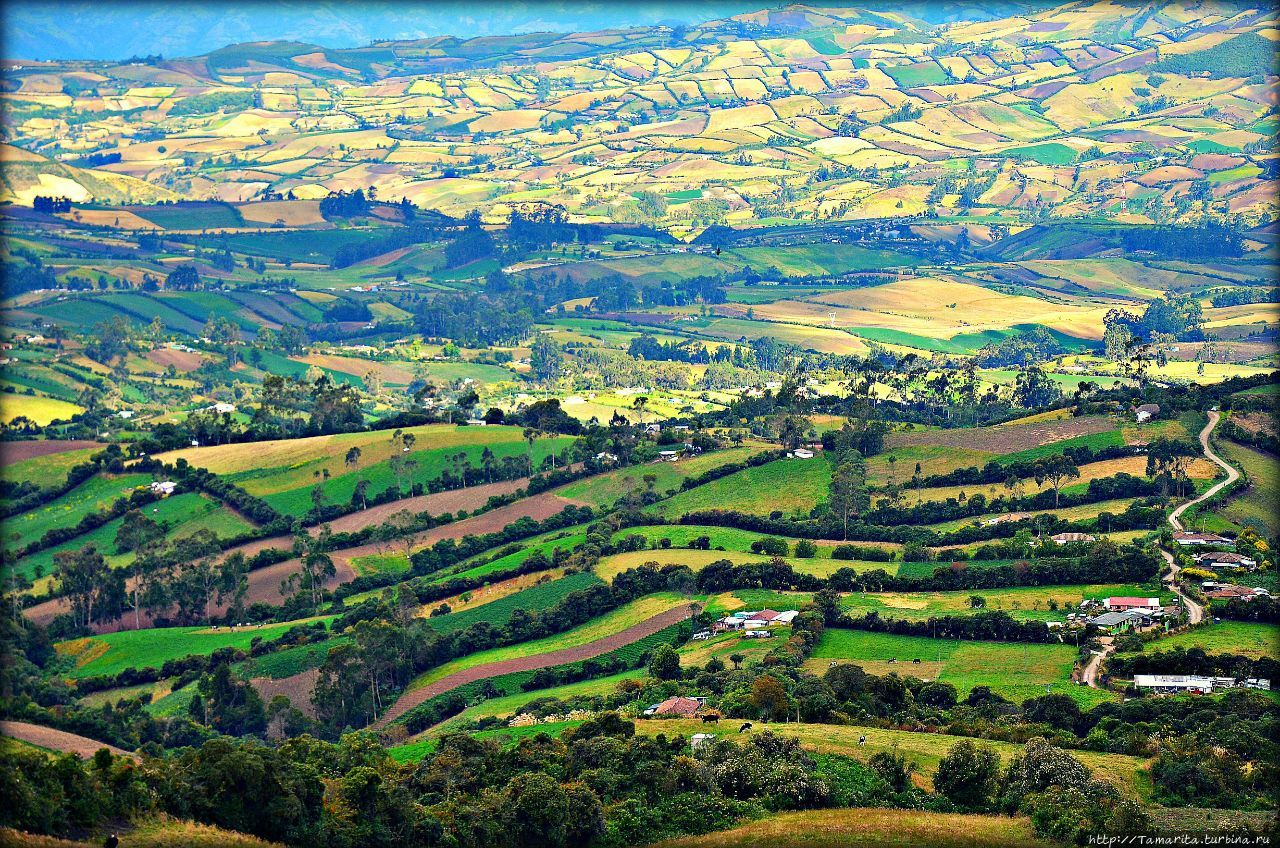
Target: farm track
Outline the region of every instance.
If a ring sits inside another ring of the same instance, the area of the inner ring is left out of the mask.
[[[1221,414],[1216,411],[1208,411],[1208,423],[1198,435],[1205,457],[1226,471],[1227,478],[1215,484],[1198,497],[1183,504],[1170,513],[1167,521],[1176,532],[1184,529],[1180,519],[1187,509],[1207,500],[1240,478],[1240,472],[1215,453],[1209,443],[1212,432],[1221,419]],[[1161,553],[1170,567],[1170,572],[1167,576],[1165,582],[1171,592],[1178,596],[1188,612],[1188,623],[1193,626],[1199,624],[1205,617],[1204,607],[1183,592],[1178,581],[1178,575],[1181,569],[1171,553],[1162,549]]]
[[[83,759],[91,757],[99,750],[105,748],[115,755],[138,760],[138,755],[120,748],[79,735],[40,725],[24,722],[0,721],[0,734],[10,738],[46,749],[66,753],[71,753]]]
[[[372,727],[382,729],[414,708],[436,696],[466,684],[511,673],[534,670],[577,662],[597,657],[652,635],[695,614],[696,605],[690,604],[676,607],[614,634],[580,646],[553,651],[533,656],[521,657],[467,668],[418,689],[406,692]]]
[[[484,513],[437,527],[419,535],[416,547],[420,548],[447,539],[460,539],[468,535],[482,535],[499,531],[524,516],[540,522],[579,502],[548,493],[541,493]],[[299,571],[300,562],[296,557],[249,572],[246,603],[281,604],[285,597],[281,592],[281,583]],[[495,491],[489,486],[439,493],[411,500],[420,501],[421,509],[449,511],[444,505],[453,504],[453,510],[467,508],[464,504],[474,499],[482,506]],[[330,552],[336,573],[325,581],[324,588],[331,589],[355,579],[357,574],[351,563],[353,559],[378,553],[380,545],[370,543]],[[24,612],[27,619],[45,626],[55,617],[70,610],[70,605],[63,597],[32,606]],[[237,552],[249,557],[265,549],[290,549],[293,543],[292,537],[281,536],[257,540],[226,550],[222,556]],[[116,622],[94,624],[94,632],[99,634],[134,629],[135,617],[128,613]],[[151,616],[138,616],[138,624],[143,628],[154,626]],[[519,480],[490,485],[495,486],[523,485],[525,481]],[[406,500],[386,505],[395,507],[394,512],[406,507]],[[211,609],[219,615],[225,612],[226,606],[215,604]],[[125,583],[128,590],[132,590],[133,583],[131,579]],[[374,525],[381,522],[366,518]]]

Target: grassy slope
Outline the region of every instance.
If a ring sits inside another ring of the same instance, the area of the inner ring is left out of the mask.
[[[975,845],[1001,845],[1010,848],[1029,848],[1051,844],[1033,837],[1028,820],[986,815],[968,815],[882,809],[847,808],[780,814],[744,824],[729,830],[659,842],[652,848],[838,848],[859,846],[915,846],[919,848],[970,848]]]
[[[687,602],[684,598],[673,593],[659,593],[641,598],[613,611],[600,616],[566,632],[514,645],[490,649],[461,657],[424,673],[411,682],[409,689],[416,689],[467,668],[520,657],[537,655],[587,644],[620,632],[658,614]]]
[[[962,696],[975,686],[984,685],[1012,700],[1019,701],[1045,694],[1045,684],[1052,684],[1052,691],[1069,695],[1086,707],[1100,701],[1114,699],[1110,693],[1073,685],[1070,681],[1076,651],[1072,645],[1007,643],[941,639],[850,630],[828,629],[815,650],[810,664],[820,672],[833,660],[854,662],[875,675],[895,671],[902,675],[937,680],[953,684]]]
[[[694,511],[716,509],[733,509],[746,513],[766,515],[778,510],[787,513],[799,512],[806,515],[821,501],[826,498],[831,472],[830,464],[820,457],[808,460],[780,460],[743,470],[679,494],[656,505],[656,510],[665,515],[674,517]]]
[[[146,629],[113,633],[62,642],[56,646],[59,653],[75,658],[76,666],[68,675],[72,678],[115,674],[128,668],[161,667],[166,661],[190,655],[207,655],[222,647],[247,649],[254,638],[271,639],[280,635],[300,621],[270,625],[250,626],[231,630],[223,626],[216,630],[200,626]]]

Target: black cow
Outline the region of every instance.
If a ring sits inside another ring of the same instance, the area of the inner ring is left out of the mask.
[[[718,723],[720,716],[717,714],[704,714],[702,718],[703,723]]]
[[[751,722],[745,722],[740,726],[739,733],[748,732],[753,726]]]

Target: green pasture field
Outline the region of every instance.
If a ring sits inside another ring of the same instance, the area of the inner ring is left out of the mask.
[[[160,319],[168,330],[198,336],[203,330],[203,324],[181,313],[170,306],[143,293],[125,292],[106,295],[111,306],[133,317],[135,321],[146,325],[156,318]]]
[[[644,477],[651,475],[656,478],[654,491],[660,494],[679,488],[685,478],[702,474],[723,465],[744,461],[759,451],[755,448],[740,447],[705,453],[675,462],[656,462],[608,471],[570,483],[556,490],[556,494],[569,499],[585,502],[595,507],[610,507],[633,487],[644,489]]]
[[[587,644],[620,632],[658,614],[687,603],[687,599],[674,593],[663,592],[646,596],[587,622],[572,630],[539,639],[508,646],[490,649],[461,657],[437,667],[421,675],[411,682],[409,690],[417,689],[464,669],[524,656],[532,656]]]
[[[411,564],[408,558],[403,552],[388,551],[384,553],[377,553],[351,558],[351,565],[357,574],[362,576],[367,575],[396,574],[405,572],[410,568]]]
[[[881,69],[891,77],[900,88],[909,88],[932,85],[940,85],[950,82],[951,78],[943,68],[934,61],[910,65],[886,66]]]
[[[478,606],[464,608],[446,615],[429,617],[427,621],[431,628],[442,634],[448,634],[463,630],[476,623],[486,622],[497,628],[504,627],[516,610],[535,612],[549,609],[561,601],[572,592],[585,589],[603,582],[595,575],[588,572],[581,572],[533,586]]]
[[[282,679],[320,666],[325,660],[330,650],[348,642],[349,638],[345,636],[335,636],[318,642],[290,647],[246,660],[236,666],[238,673],[242,678],[263,677],[274,679]]]
[[[1148,651],[1166,650],[1177,647],[1189,648],[1198,647],[1212,654],[1235,654],[1258,658],[1263,657],[1280,658],[1280,626],[1253,622],[1224,621],[1216,624],[1208,624],[1160,639],[1150,645]]]
[[[194,230],[244,227],[245,223],[238,210],[229,204],[214,202],[175,203],[147,206],[127,206],[122,208],[166,230]]]
[[[71,657],[76,665],[69,673],[69,678],[76,679],[92,676],[116,674],[129,668],[160,668],[167,661],[193,655],[208,655],[221,648],[229,647],[247,650],[254,638],[270,639],[277,637],[302,621],[295,621],[278,624],[267,624],[230,629],[225,627],[215,629],[199,626],[131,630],[60,642],[55,647],[59,654]]]
[[[4,523],[4,547],[9,550],[17,549],[39,539],[50,529],[73,527],[86,515],[108,507],[118,499],[127,496],[135,489],[153,482],[152,474],[136,474],[120,475],[96,475],[55,500],[27,512],[5,518]]]
[[[187,537],[202,529],[208,530],[223,539],[233,538],[253,530],[253,526],[219,502],[201,493],[188,492],[172,496],[147,505],[143,511],[146,516],[168,528],[166,538],[170,540]],[[22,558],[14,565],[15,571],[32,580],[37,574],[50,575],[54,568],[54,556],[61,551],[79,550],[86,545],[93,545],[112,567],[121,567],[133,562],[133,553],[119,553],[115,546],[115,537],[124,519],[119,517],[91,531],[52,547],[41,550]]]
[[[440,582],[455,578],[465,579],[476,578],[517,567],[539,552],[551,560],[557,548],[571,552],[586,541],[586,534],[581,532],[570,532],[563,529],[523,542],[520,550],[480,564],[470,565],[463,563],[456,567],[443,570],[432,575],[432,582]],[[476,562],[474,558],[469,562]]]
[[[769,562],[770,556],[736,551],[696,550],[675,547],[668,549],[649,549],[613,554],[602,558],[595,567],[596,573],[604,580],[611,581],[622,572],[655,561],[659,566],[674,565],[684,565],[696,573],[712,563],[722,560],[728,560],[736,565]],[[859,572],[881,568],[890,574],[896,573],[899,563],[875,563],[823,558],[798,558],[790,556],[783,559],[797,572],[824,578],[829,577],[841,568],[852,568]]]
[[[1006,149],[1003,154],[1010,157],[1031,159],[1040,164],[1061,166],[1070,164],[1075,161],[1077,153],[1072,147],[1056,142],[1046,142]]]
[[[87,462],[92,456],[101,451],[102,447],[91,447],[32,458],[0,466],[0,479],[15,481],[28,481],[43,488],[55,488],[65,483],[67,475],[74,466]]]
[[[927,777],[931,777],[940,761],[962,738],[942,733],[927,733],[857,726],[788,722],[771,725],[780,735],[797,737],[806,749],[819,754],[837,754],[854,757],[864,762],[880,751],[896,751],[917,764]],[[1072,751],[1072,755],[1127,795],[1141,797],[1149,793],[1149,777],[1143,772],[1146,762],[1141,758],[1118,754]],[[664,733],[669,737],[701,732],[701,718],[687,719],[644,719],[637,721],[636,734],[654,735]],[[982,740],[981,744],[994,747],[1005,762],[1022,753],[1024,745],[1008,742]],[[901,823],[906,811],[892,809],[893,821]],[[857,846],[887,844],[879,841],[849,843]],[[991,844],[1007,845],[1005,840],[997,837]],[[769,844],[787,845],[795,843],[780,842]],[[966,840],[972,836],[964,830]],[[962,844],[981,844],[970,841]],[[865,744],[859,741],[865,735]]]
[[[670,549],[688,548],[690,542],[703,536],[708,536],[712,550],[722,548],[727,551],[751,553],[751,544],[770,536],[758,532],[725,527],[697,525],[646,525],[625,528],[616,532],[611,539],[615,544],[625,537],[639,535],[645,537],[652,544],[664,539],[670,539]],[[819,540],[815,542],[818,557],[829,559],[837,543]],[[793,552],[798,537],[777,537],[784,539]],[[654,549],[654,553],[662,553],[669,549],[661,547]],[[884,547],[891,550],[894,546],[890,544]]]
[[[306,364],[270,351],[261,351],[260,358],[257,354],[251,362],[254,366],[272,374],[279,376],[303,378],[313,366]],[[349,385],[363,388],[364,384],[361,377],[321,366],[316,366],[331,378],[335,383]]]
[[[1064,620],[1068,605],[1073,607],[1084,599],[1100,599],[1108,597],[1161,597],[1163,603],[1171,600],[1173,596],[1156,585],[1091,584],[1080,586],[1042,586],[947,592],[873,593],[851,593],[841,599],[841,607],[854,616],[876,611],[881,617],[921,620],[936,616],[968,614],[984,611],[1005,611],[1018,620]],[[980,596],[987,605],[981,610],[970,608],[970,596]],[[1051,598],[1059,605],[1059,611],[1050,610],[1047,604]]]
[[[500,728],[474,732],[467,735],[479,740],[497,740],[504,748],[513,746],[522,740],[544,734],[557,738],[567,729],[582,724],[581,720],[542,723],[534,725]],[[424,735],[404,744],[388,748],[387,753],[399,763],[410,763],[417,762],[434,753],[437,745],[437,737]]]
[[[831,477],[831,466],[822,456],[807,460],[782,459],[740,471],[678,494],[653,506],[656,512],[673,517],[701,510],[731,509],[745,513],[766,516],[776,511],[786,514],[807,514],[819,503],[825,500]]]
[[[286,260],[326,265],[339,248],[348,244],[361,244],[385,238],[388,232],[385,228],[351,229],[273,231],[249,233],[230,233],[213,237],[204,237],[200,240],[207,247],[227,248],[235,253],[257,256],[270,260]],[[173,240],[194,242],[195,236],[173,236]]]
[[[988,686],[992,691],[1017,702],[1045,694],[1047,684],[1051,692],[1068,695],[1085,707],[1115,698],[1113,693],[1072,684],[1070,678],[1077,651],[1072,645],[968,641],[828,628],[813,653],[811,663],[815,670],[825,669],[834,661],[847,661],[862,666],[868,673],[885,674],[889,672],[952,683],[963,698],[974,686]]]
[[[285,514],[303,516],[313,508],[311,490],[319,482],[328,503],[349,503],[359,479],[368,479],[370,496],[398,484],[391,465],[387,460],[366,465],[356,471],[343,472],[343,454],[308,461],[299,466],[266,468],[232,474],[227,477]],[[458,455],[465,455],[474,468],[481,468],[481,456],[487,446],[499,463],[505,457],[517,457],[529,454],[529,445],[515,432],[505,433],[506,438],[478,439],[474,443],[422,449],[422,441],[406,456],[418,465],[411,475],[407,474],[402,480],[424,483],[436,479],[449,468]],[[558,453],[572,444],[572,437],[538,438],[532,448],[535,468],[553,451]],[[330,479],[317,478],[309,472],[331,467]],[[492,428],[472,428],[482,432]]]
[[[3,380],[0,380],[0,385],[13,387],[18,394],[25,394],[29,390],[74,404],[86,384],[41,363],[16,361],[10,363],[5,367]]]
[[[1080,521],[1095,518],[1103,512],[1108,512],[1115,516],[1123,513],[1133,503],[1141,499],[1135,498],[1120,498],[1075,506],[1035,510],[1032,515],[1051,515],[1068,521]],[[927,525],[931,529],[941,533],[949,533],[964,527],[983,522],[998,515],[994,513],[986,514]],[[1102,532],[1107,533],[1108,527],[1099,527]]]
[[[739,248],[724,252],[720,258],[733,264],[748,265],[757,270],[775,268],[782,272],[783,277],[805,277],[835,275],[854,270],[875,270],[913,265],[921,261],[917,255],[891,250],[874,249],[852,244],[816,243],[791,246],[770,246]]]
[[[1220,438],[1216,443],[1224,459],[1243,470],[1249,479],[1248,487],[1214,510],[1214,514],[1238,526],[1249,524],[1260,525],[1266,529],[1266,535],[1274,535],[1280,531],[1280,468],[1274,458],[1257,450]]]
[[[565,671],[580,671],[587,662],[601,663],[620,661],[628,667],[636,667],[647,654],[661,644],[675,644],[688,636],[687,624],[676,623],[636,641],[616,648],[590,660],[553,666],[547,668]],[[482,689],[490,687],[497,690],[499,697],[505,695],[509,696],[525,690],[536,673],[536,669],[499,675],[463,684],[430,699],[426,703],[442,698],[462,697],[466,701],[473,701],[480,697]],[[415,710],[422,709],[420,704]]]
[[[463,712],[402,747],[406,747],[431,736],[436,736],[475,720],[492,716],[509,716],[519,713],[525,705],[536,699],[543,698],[565,699],[584,696],[608,695],[615,691],[620,682],[645,677],[643,669],[622,672],[607,676],[583,680],[568,684],[506,695],[484,700],[469,707]]]

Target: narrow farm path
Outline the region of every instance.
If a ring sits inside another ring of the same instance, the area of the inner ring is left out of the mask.
[[[418,689],[406,692],[381,718],[372,725],[372,729],[382,729],[414,708],[434,697],[466,684],[515,672],[528,671],[592,659],[650,636],[695,614],[698,606],[689,604],[679,606],[654,616],[617,633],[580,646],[471,667],[457,672]]]
[[[49,750],[74,754],[83,759],[91,757],[99,750],[105,748],[115,755],[138,759],[138,755],[108,744],[79,735],[41,725],[26,722],[0,721],[0,735],[14,739]]]
[[[1210,444],[1210,436],[1220,419],[1220,413],[1216,411],[1209,411],[1208,416],[1208,422],[1199,435],[1199,439],[1205,457],[1226,471],[1227,478],[1215,484],[1202,495],[1179,506],[1169,515],[1168,520],[1175,531],[1180,531],[1184,528],[1179,518],[1187,509],[1212,497],[1227,486],[1235,482],[1240,476],[1238,471],[1214,452]]]

